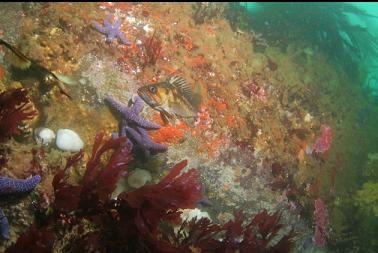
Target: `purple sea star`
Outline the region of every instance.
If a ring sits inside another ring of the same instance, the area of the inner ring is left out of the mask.
[[[110,43],[115,39],[117,38],[123,43],[121,44],[130,45],[132,44],[124,35],[119,29],[122,23],[122,19],[119,19],[113,24],[110,23],[111,19],[111,15],[108,15],[104,20],[104,26],[100,25],[98,22],[94,21],[92,23],[97,30],[107,36],[106,40],[109,44]]]
[[[9,234],[9,223],[7,218],[4,213],[2,209],[0,207],[0,235],[2,238],[9,239],[10,235]]]
[[[7,177],[0,177],[0,195],[7,195],[11,194],[24,193],[30,191],[35,188],[40,181],[41,181],[41,176],[37,175],[30,178],[22,180],[23,179],[15,179]],[[2,209],[0,207],[0,236],[6,239],[9,239],[9,222]]]
[[[156,143],[152,140],[148,134],[147,130],[155,130],[160,128],[161,126],[155,123],[146,120],[139,115],[143,107],[143,101],[137,94],[133,98],[133,104],[129,107],[115,100],[109,96],[104,99],[107,101],[111,107],[121,114],[120,129],[118,136],[126,136],[130,139],[132,143],[137,149],[141,149],[144,154],[145,159],[149,157],[151,153],[159,152],[163,152],[167,150],[167,146],[162,144]],[[118,137],[115,134],[114,137]]]

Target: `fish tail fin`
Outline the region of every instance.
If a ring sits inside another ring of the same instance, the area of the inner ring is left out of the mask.
[[[196,111],[197,113],[200,109],[201,104],[202,100],[202,97],[200,93],[198,92],[199,93],[194,93],[190,101],[191,104]]]
[[[188,126],[193,127],[195,126],[195,121],[196,123],[197,117],[195,116],[191,116],[187,117],[182,117],[182,119]]]

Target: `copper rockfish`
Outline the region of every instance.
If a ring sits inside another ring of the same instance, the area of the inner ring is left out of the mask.
[[[162,118],[165,123],[174,123],[177,118],[191,124],[196,118],[200,103],[200,94],[194,93],[192,87],[181,77],[177,76],[173,76],[164,81],[154,84],[149,84],[138,89],[138,95],[150,106],[161,113]]]

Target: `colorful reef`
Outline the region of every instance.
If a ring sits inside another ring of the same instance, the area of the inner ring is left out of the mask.
[[[370,73],[364,66],[358,65],[360,57],[378,49],[378,42],[362,27],[349,25],[343,13],[378,18],[341,2],[331,10],[313,3],[313,14],[297,4],[278,5],[262,4],[263,11],[252,12],[248,5],[236,3],[107,3],[0,3],[0,252],[39,252],[43,253],[78,252],[108,253],[125,252],[198,253],[373,252],[377,249],[378,209],[377,188],[378,144],[378,94],[366,93],[372,86],[363,84]],[[332,30],[331,26],[310,26],[319,21],[314,15],[337,27],[341,27],[351,39],[346,47],[345,38]],[[291,17],[302,18],[306,22],[293,22]],[[330,44],[344,48],[329,50]],[[354,27],[365,40],[356,37]],[[319,38],[304,31],[319,33]]]

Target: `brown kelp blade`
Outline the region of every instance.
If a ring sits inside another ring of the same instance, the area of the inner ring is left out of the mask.
[[[0,45],[4,45],[7,48],[13,52],[11,63],[16,67],[24,70],[30,68],[32,64],[36,67],[37,70],[45,75],[51,75],[55,80],[60,90],[60,92],[69,98],[72,99],[72,97],[68,94],[67,90],[64,85],[64,84],[54,73],[30,59],[26,56],[19,50],[5,41],[1,39],[0,40]]]
[[[4,46],[13,52],[13,54],[11,60],[12,65],[21,69],[26,69],[30,67],[32,63],[32,61],[28,58],[19,50],[8,43],[1,39],[0,40],[0,45],[2,45]]]

